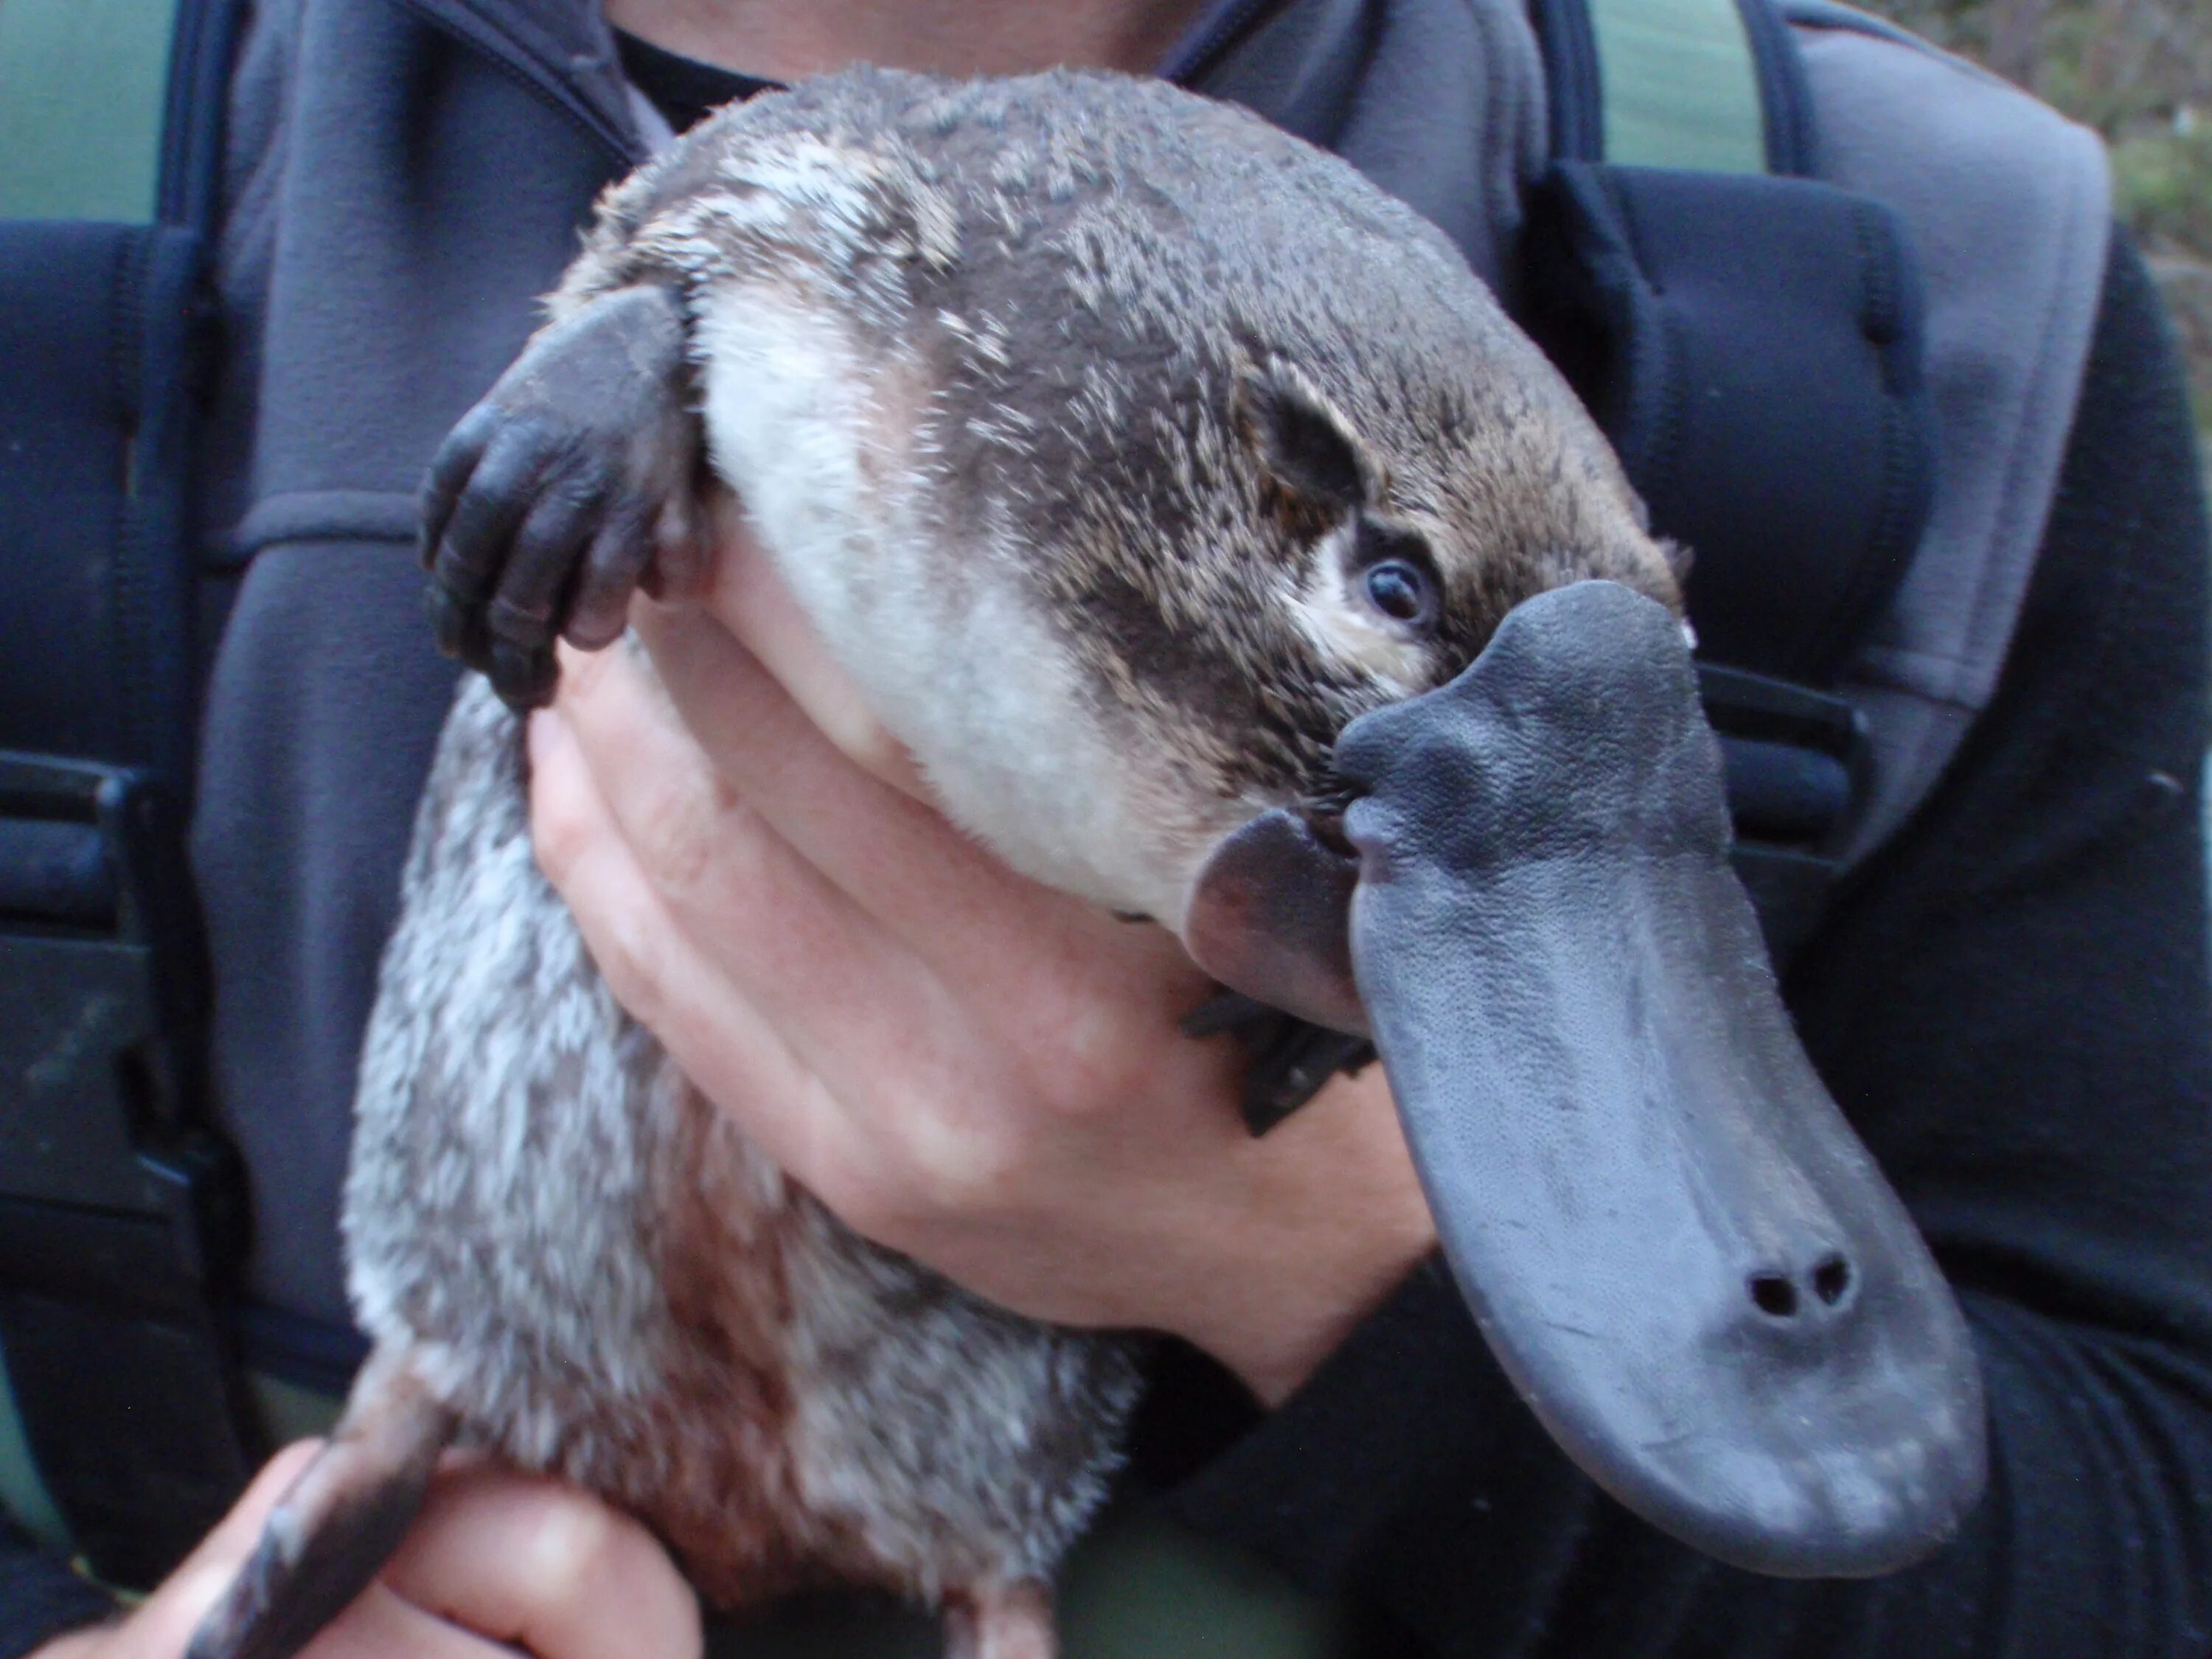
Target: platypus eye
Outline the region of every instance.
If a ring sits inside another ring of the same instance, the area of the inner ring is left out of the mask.
[[[1411,562],[1391,557],[1368,568],[1364,574],[1364,590],[1370,600],[1385,615],[1402,623],[1419,626],[1432,619],[1435,609],[1435,595],[1427,574]]]
[[[1442,588],[1427,544],[1417,531],[1364,515],[1357,526],[1352,547],[1353,588],[1400,632],[1425,635],[1433,630],[1439,619]]]

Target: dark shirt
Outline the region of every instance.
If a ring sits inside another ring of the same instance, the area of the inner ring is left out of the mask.
[[[651,101],[674,131],[681,133],[718,107],[778,88],[779,82],[732,71],[665,50],[624,30],[613,31],[625,78]]]

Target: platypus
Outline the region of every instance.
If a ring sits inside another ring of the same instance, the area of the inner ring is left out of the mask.
[[[1571,1456],[1639,1514],[1722,1559],[1775,1573],[1868,1574],[1917,1559],[1951,1531],[1983,1478],[1979,1389],[1959,1315],[1921,1240],[1797,1049],[1735,878],[1714,741],[1698,717],[1676,566],[1589,416],[1439,233],[1343,164],[1245,113],[1153,82],[1083,72],[966,83],[857,70],[720,112],[607,195],[541,331],[441,453],[425,491],[425,543],[440,636],[470,663],[428,780],[363,1054],[344,1224],[353,1304],[374,1346],[335,1438],[279,1509],[252,1565],[195,1642],[201,1659],[289,1653],[366,1583],[404,1528],[441,1449],[459,1443],[583,1483],[642,1516],[713,1603],[741,1605],[824,1578],[884,1584],[943,1607],[955,1654],[1029,1659],[1051,1653],[1050,1575],[1103,1498],[1139,1383],[1129,1340],[1022,1319],[858,1237],[748,1145],[614,1001],[532,854],[519,710],[550,694],[555,638],[609,646],[641,581],[681,590],[709,498],[725,497],[950,818],[1026,876],[1170,930],[1231,992],[1378,1048],[1454,1271],[1504,1368]]]

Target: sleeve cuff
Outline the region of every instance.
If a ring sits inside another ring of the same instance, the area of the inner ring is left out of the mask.
[[[13,1528],[0,1522],[0,1659],[19,1659],[57,1637],[104,1620],[117,1610],[112,1596],[77,1575],[61,1558],[39,1548]]]
[[[1540,1620],[1601,1500],[1542,1431],[1490,1356],[1442,1259],[1433,1256],[1415,1270],[1296,1394],[1165,1496],[1170,1512],[1189,1526],[1260,1553],[1316,1593],[1379,1601],[1417,1630],[1452,1632],[1453,1643],[1510,1642]]]

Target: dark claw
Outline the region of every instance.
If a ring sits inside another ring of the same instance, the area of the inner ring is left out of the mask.
[[[445,655],[471,664],[481,659],[488,649],[488,640],[480,629],[480,615],[472,605],[460,599],[435,580],[425,588],[425,610],[432,624],[438,647]]]
[[[489,635],[480,668],[492,679],[495,691],[519,714],[549,702],[557,674],[551,626],[547,615],[531,616],[513,606],[503,592],[494,599],[484,614]]]
[[[495,638],[490,644],[486,672],[501,699],[520,714],[549,703],[557,680],[557,662],[550,644],[532,647]]]
[[[577,585],[564,636],[580,649],[597,649],[612,642],[624,630],[629,597],[641,583],[653,550],[653,514],[633,506],[612,511],[590,544]]]
[[[550,644],[552,635],[548,608],[527,611],[512,602],[504,589],[485,607],[484,618],[492,641],[532,650]]]
[[[608,490],[589,458],[545,480],[536,501],[514,536],[512,553],[490,605],[489,628],[496,636],[530,646],[548,641],[558,632],[557,621],[574,597],[584,554],[604,520]]]
[[[502,698],[520,709],[548,701],[558,672],[551,645],[580,616],[574,636],[592,647],[618,637],[630,594],[652,569],[654,526],[680,494],[694,489],[701,443],[690,402],[684,312],[672,291],[648,286],[608,294],[541,333],[441,447],[422,489],[422,549],[430,575],[428,608],[441,649],[491,677]]]
[[[1255,1137],[1264,1135],[1316,1096],[1336,1073],[1355,1074],[1376,1057],[1371,1039],[1312,1024],[1236,991],[1223,989],[1184,1018],[1179,1026],[1186,1036],[1200,1039],[1226,1033],[1233,1035],[1245,1051],[1247,1067],[1239,1107],[1249,1130]]]
[[[418,551],[419,562],[426,571],[431,568],[457,501],[503,417],[494,405],[486,400],[472,407],[443,441],[431,464],[422,492],[422,519]]]
[[[467,665],[482,670],[481,652],[471,649],[484,635],[484,619],[477,611],[511,577],[514,542],[548,475],[559,464],[553,452],[554,438],[534,423],[518,421],[501,427],[493,436],[449,516],[432,568],[432,580],[465,615],[452,642],[441,638],[441,646],[455,650]]]

